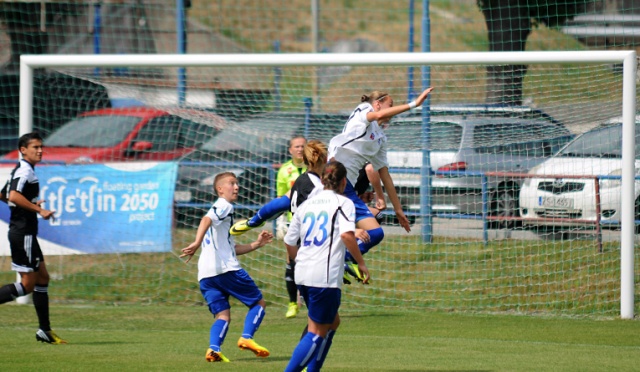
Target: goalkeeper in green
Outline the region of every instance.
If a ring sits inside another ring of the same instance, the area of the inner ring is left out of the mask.
[[[299,176],[308,170],[303,159],[303,152],[306,141],[305,137],[297,136],[290,140],[289,152],[292,158],[282,165],[277,174],[276,186],[277,198],[287,194]],[[286,286],[289,298],[289,302],[286,314],[286,318],[295,318],[299,311],[298,300],[298,292],[294,277],[295,261],[290,258],[287,253],[286,263],[285,278]],[[287,232],[292,216],[292,212],[286,212],[279,217],[276,222],[276,235],[278,239],[283,239]]]

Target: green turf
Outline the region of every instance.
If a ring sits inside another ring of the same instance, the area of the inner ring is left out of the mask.
[[[636,321],[536,317],[507,315],[448,314],[440,312],[360,311],[353,307],[343,307],[342,323],[325,366],[324,371],[421,371],[425,370],[564,371],[637,371],[640,352],[640,322]],[[283,371],[305,323],[305,312],[301,312],[297,319],[285,320],[283,307],[270,308],[255,340],[271,350],[270,358],[258,359],[250,352],[238,350],[235,344],[241,331],[245,309],[235,304],[231,307],[233,319],[223,351],[232,363],[207,364],[204,359],[212,317],[204,306],[120,306],[54,305],[51,310],[54,329],[71,343],[67,345],[46,345],[35,342],[36,317],[32,306],[9,304],[0,307],[0,371],[40,370],[45,371],[194,371],[215,369],[221,371]]]
[[[470,312],[612,318],[620,316],[620,262],[619,243],[604,243],[603,251],[599,252],[594,240],[550,241],[496,240],[485,245],[478,241],[453,238],[436,238],[432,244],[421,244],[418,236],[389,236],[365,257],[375,284],[366,287],[352,286],[347,288],[343,303],[373,309],[384,308],[388,310],[406,309],[453,312]],[[174,253],[164,253],[84,255],[74,256],[47,256],[47,266],[52,278],[50,285],[51,301],[55,304],[144,304],[190,305],[203,302],[197,283],[197,258],[187,265],[177,258],[179,249],[187,244],[176,234]],[[284,249],[278,241],[255,252],[240,257],[241,262],[261,289],[269,305],[282,306],[286,301],[284,274]],[[0,283],[14,282],[17,275],[10,268],[10,257],[0,257]],[[640,256],[635,256],[636,283],[640,272]],[[193,238],[193,230],[180,230],[184,235]],[[241,236],[242,242],[252,241],[254,235]],[[634,313],[640,314],[640,302],[635,302]],[[640,299],[640,293],[636,289],[635,297]]]

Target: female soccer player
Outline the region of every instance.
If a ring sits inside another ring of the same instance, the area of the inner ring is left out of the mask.
[[[416,99],[408,104],[395,106],[392,97],[386,92],[375,91],[370,94],[361,96],[361,102],[351,114],[344,128],[342,133],[332,138],[329,147],[329,160],[334,159],[344,164],[347,171],[347,184],[343,194],[354,203],[356,210],[356,222],[359,228],[366,230],[370,238],[368,242],[359,243],[360,252],[364,254],[383,240],[384,233],[379,223],[364,202],[359,198],[354,189],[359,172],[368,161],[378,173],[393,207],[401,226],[409,233],[410,229],[409,222],[403,211],[395,189],[393,181],[388,170],[386,143],[387,139],[383,129],[392,117],[422,104],[434,88],[430,87],[422,92]],[[347,271],[360,280],[363,279],[352,256],[347,253]]]
[[[233,222],[233,202],[237,201],[239,187],[236,176],[230,172],[217,174],[214,180],[214,188],[219,197],[208,212],[202,219],[199,225],[194,242],[183,248],[180,257],[188,257],[187,263],[202,245],[202,251],[198,263],[198,278],[201,291],[211,313],[216,317],[210,331],[210,344],[205,356],[207,362],[230,362],[221,352],[221,347],[226,336],[230,321],[230,309],[229,296],[233,296],[249,308],[245,321],[243,333],[237,344],[239,348],[249,350],[259,357],[269,357],[269,351],[255,342],[253,338],[265,315],[266,304],[261,292],[250,276],[240,265],[236,256],[251,252],[271,242],[274,235],[266,231],[262,231],[255,242],[248,244],[235,244],[234,238],[229,236],[228,231]]]
[[[303,336],[295,350],[285,371],[300,371],[307,367],[309,371],[318,371],[322,366],[329,350],[336,331],[340,323],[338,311],[340,305],[342,280],[344,273],[344,263],[345,247],[350,251],[366,284],[369,279],[369,272],[356,242],[355,231],[355,208],[353,202],[341,195],[347,183],[345,166],[338,162],[331,162],[325,166],[322,178],[324,190],[309,199],[297,209],[285,238],[288,254],[296,260],[297,269],[295,275],[295,280],[308,308],[308,332]]]
[[[291,213],[295,213],[297,206],[302,204],[305,200],[323,189],[321,181],[319,177],[327,161],[327,149],[325,144],[317,140],[313,140],[305,144],[301,155],[307,171],[298,177],[287,194],[290,198],[290,204],[288,209]],[[285,272],[285,279],[289,300],[288,310],[286,314],[286,318],[291,318],[296,316],[298,312],[297,296],[298,292],[294,278],[295,266],[295,260],[288,256]]]
[[[307,170],[307,165],[304,163],[303,154],[306,142],[305,138],[301,136],[296,136],[290,139],[289,152],[292,158],[283,164],[278,171],[276,178],[276,193],[277,197],[281,197],[287,194],[295,182],[295,180]],[[286,318],[294,318],[299,312],[297,289],[293,281],[294,279],[285,274],[285,280],[289,301],[287,311],[285,315]],[[276,222],[276,237],[281,240],[286,233],[292,214],[289,212],[281,215]],[[295,264],[287,255],[286,262],[286,273],[290,272]]]

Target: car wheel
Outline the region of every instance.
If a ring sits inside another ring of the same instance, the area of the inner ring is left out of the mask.
[[[501,188],[493,193],[491,202],[490,215],[498,217],[520,217],[518,195],[518,190],[513,188]],[[521,221],[509,220],[503,220],[499,221],[489,221],[489,228],[496,228],[500,229],[517,227],[521,226]]]

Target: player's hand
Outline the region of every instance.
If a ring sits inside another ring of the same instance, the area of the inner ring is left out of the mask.
[[[385,210],[387,207],[386,201],[383,196],[380,198],[376,199],[376,208],[381,211]]]
[[[356,228],[355,233],[355,237],[365,243],[369,243],[370,241],[370,237],[367,231],[363,229],[360,229]]]
[[[258,243],[258,247],[261,247],[267,244],[272,242],[274,236],[271,232],[264,230],[262,231],[261,231],[256,242]]]
[[[39,213],[42,217],[43,219],[48,220],[50,219],[55,220],[55,219],[54,215],[55,211],[45,210],[47,209],[41,209]]]
[[[359,195],[359,198],[366,204],[370,203],[373,199],[374,197],[374,193],[370,191],[365,191],[363,194]]]
[[[406,232],[410,232],[411,231],[410,224],[408,219],[405,215],[403,211],[399,210],[401,211],[396,211],[396,216],[398,220],[400,225],[404,228]]]
[[[364,263],[360,264],[358,264],[358,268],[365,278],[363,282],[363,284],[370,284],[370,280],[371,278],[368,269]]]
[[[417,106],[420,106],[426,99],[430,92],[435,88],[431,87],[428,87],[430,88],[425,89],[415,100]]]
[[[183,253],[179,256],[179,258],[188,257],[185,263],[188,263],[191,259],[199,247],[200,245],[195,242],[193,242],[188,246],[184,248],[180,251]]]

